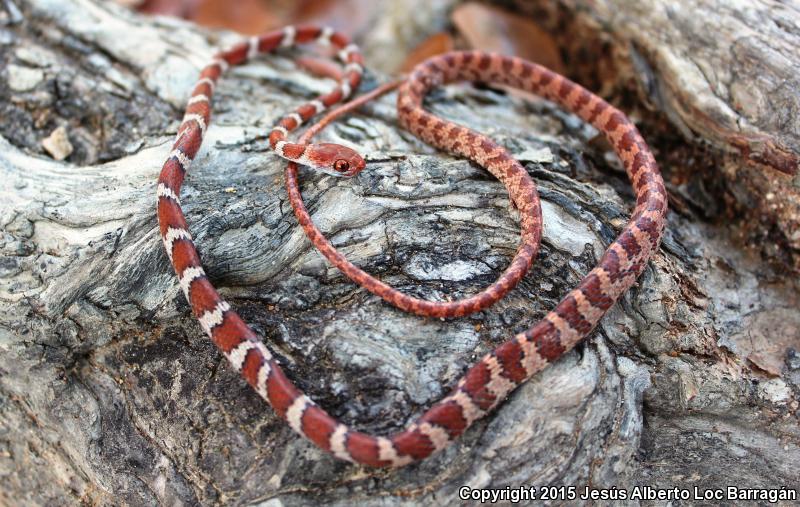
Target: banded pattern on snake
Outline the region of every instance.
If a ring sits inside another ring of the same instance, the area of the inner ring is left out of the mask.
[[[335,420],[292,384],[265,345],[217,293],[205,275],[177,198],[187,167],[198,151],[208,120],[207,105],[214,83],[226,64],[240,63],[249,54],[296,42],[309,41],[326,33],[329,40],[344,48],[350,47],[344,37],[322,28],[288,28],[224,53],[204,70],[187,107],[187,115],[158,183],[158,215],[162,239],[183,290],[204,330],[242,376],[295,431],[338,458],[372,466],[404,466],[442,449],[500,403],[515,388],[584,339],[623,292],[632,285],[659,244],[666,220],[667,196],[657,164],[638,131],[622,112],[577,84],[541,66],[516,58],[474,51],[450,53],[430,59],[418,66],[401,86],[397,97],[401,125],[436,147],[471,158],[484,165],[495,164],[498,177],[519,178],[498,147],[465,128],[438,118],[421,108],[423,97],[435,86],[460,79],[501,83],[540,95],[582,118],[604,134],[622,161],[636,195],[636,204],[629,222],[604,253],[597,266],[538,323],[497,347],[469,369],[449,394],[441,399],[404,430],[389,436],[375,436],[359,432]],[[269,142],[283,155],[302,155],[299,149],[284,143],[285,132],[272,132]],[[280,125],[288,131],[297,126],[297,117],[283,119]],[[328,97],[328,106],[345,95],[340,88]],[[311,107],[296,111],[302,120],[310,118]],[[354,49],[345,53],[348,63],[359,60]],[[350,91],[357,83],[354,72],[349,73]],[[196,104],[206,104],[198,114]]]
[[[408,295],[372,276],[350,262],[332,244],[316,226],[304,204],[299,186],[297,173],[298,165],[295,161],[290,161],[285,171],[286,190],[297,220],[315,247],[335,266],[352,280],[379,297],[402,310],[424,316],[444,318],[463,316],[483,310],[504,297],[526,274],[539,250],[542,229],[541,206],[535,185],[524,167],[503,148],[497,145],[484,135],[472,131],[471,141],[474,147],[493,146],[495,156],[488,160],[481,160],[480,151],[472,151],[466,156],[484,166],[505,185],[513,204],[520,211],[521,233],[521,242],[511,263],[495,282],[474,295],[454,301],[428,301]],[[305,131],[299,140],[305,144],[322,128],[339,117],[371,100],[398,87],[401,81],[385,84],[337,108]]]

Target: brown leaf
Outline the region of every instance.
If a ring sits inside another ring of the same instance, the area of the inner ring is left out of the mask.
[[[454,50],[454,42],[450,34],[444,32],[440,32],[428,38],[411,51],[411,52],[406,58],[401,67],[401,72],[408,72],[414,68],[417,64],[433,56]]]
[[[140,12],[150,14],[167,15],[186,18],[190,17],[202,0],[143,0],[134,4]],[[128,3],[134,3],[129,1]]]
[[[287,2],[283,2],[256,0],[238,0],[234,2],[222,0],[201,0],[197,7],[189,17],[192,21],[205,26],[217,28],[226,28],[240,33],[254,35],[278,28],[286,24],[285,19],[291,10]]]
[[[379,2],[364,0],[239,0],[235,1],[225,0],[115,0],[119,2],[128,2],[138,6],[138,10],[145,13],[178,16],[208,27],[223,28],[246,34],[260,34],[286,25],[308,23],[330,26],[351,36],[365,29],[381,7]]]
[[[304,0],[293,3],[294,7],[289,14],[287,23],[308,23],[329,26],[346,34],[352,38],[364,31],[375,18],[376,12],[385,7],[381,2],[366,0]]]
[[[780,377],[782,372],[782,363],[779,359],[772,355],[764,355],[760,353],[751,353],[746,359],[755,367],[773,377]]]
[[[472,48],[517,56],[536,62],[562,74],[564,73],[564,66],[556,44],[551,36],[530,19],[496,7],[470,2],[460,6],[453,11],[451,18],[458,31]]]
[[[144,4],[146,0],[114,0],[115,3],[123,7],[131,9],[136,9],[140,7]]]

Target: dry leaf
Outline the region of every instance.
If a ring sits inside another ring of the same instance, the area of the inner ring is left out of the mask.
[[[370,22],[374,20],[376,13],[381,16],[386,10],[385,3],[367,0],[303,0],[292,4],[295,6],[289,14],[287,22],[294,23],[305,23],[329,26],[344,33],[353,38],[368,27]]]
[[[376,13],[383,6],[378,2],[363,0],[238,0],[234,2],[229,0],[138,0],[115,0],[119,2],[134,3],[142,13],[178,16],[212,28],[223,28],[246,34],[259,34],[291,24],[316,24],[330,26],[347,34],[353,35],[365,29]]]
[[[146,0],[138,2],[138,11],[149,14],[168,15],[179,17],[187,18],[191,16],[201,2],[201,0]]]
[[[408,72],[414,68],[417,64],[433,56],[454,50],[454,42],[450,34],[440,32],[428,38],[411,51],[411,52],[406,58],[401,67],[401,72]]]
[[[114,0],[115,3],[124,7],[131,9],[140,8],[145,2],[145,0]]]
[[[193,21],[204,26],[219,28],[226,28],[240,33],[254,35],[263,33],[280,27],[286,24],[285,19],[291,9],[283,2],[270,2],[262,0],[238,0],[234,2],[218,0],[202,0],[189,18]]]
[[[564,67],[556,43],[550,35],[530,19],[499,8],[471,2],[460,6],[452,12],[452,21],[471,48],[487,51],[492,51],[521,57],[543,65],[559,73],[564,74]]]
[[[763,355],[759,353],[751,353],[747,358],[750,363],[755,367],[773,377],[777,377],[781,376],[783,363],[773,355]]]

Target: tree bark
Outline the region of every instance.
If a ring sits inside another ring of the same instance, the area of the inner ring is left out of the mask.
[[[614,306],[588,341],[536,376],[441,454],[401,470],[372,470],[340,462],[300,438],[233,372],[193,319],[160,243],[155,216],[155,182],[177,128],[191,84],[216,48],[237,39],[229,34],[211,34],[181,21],[141,18],[100,0],[6,0],[0,43],[4,71],[0,75],[0,141],[2,256],[0,268],[0,499],[10,504],[306,505],[310,503],[386,505],[458,502],[459,488],[561,485],[628,488],[642,484],[656,487],[797,486],[800,440],[797,418],[800,377],[799,283],[739,246],[728,230],[681,206],[672,214],[663,245],[638,283]],[[397,431],[444,394],[479,356],[543,316],[593,265],[627,219],[633,197],[619,164],[595,131],[548,103],[519,99],[491,89],[457,85],[433,94],[428,105],[435,113],[489,134],[524,162],[541,189],[545,226],[542,252],[533,269],[509,296],[483,313],[446,321],[405,315],[351,283],[315,252],[295,221],[283,187],[284,163],[266,148],[266,132],[282,114],[333,85],[299,71],[287,55],[271,55],[224,75],[216,91],[212,125],[182,189],[182,204],[210,278],[278,356],[293,380],[329,412],[361,430],[382,433]],[[480,168],[437,152],[398,128],[392,95],[331,126],[322,136],[360,149],[369,167],[353,180],[301,172],[304,194],[315,220],[354,263],[407,292],[430,299],[467,296],[495,279],[511,259],[519,239],[518,222],[501,185]],[[40,143],[62,126],[73,149],[64,162],[52,160]],[[670,180],[670,191],[681,200],[688,185]],[[663,154],[670,147],[656,134],[654,147]],[[384,77],[369,74],[364,89]]]
[[[732,2],[721,0],[559,0],[496,0],[492,2],[527,14],[547,28],[557,42],[571,75],[629,111],[635,111],[651,142],[662,148],[659,159],[676,184],[678,203],[696,213],[727,222],[734,215],[739,233],[747,245],[756,247],[768,259],[800,272],[800,103],[800,77],[795,70],[800,63],[800,5],[795,1],[763,0]],[[702,194],[710,190],[712,202]]]

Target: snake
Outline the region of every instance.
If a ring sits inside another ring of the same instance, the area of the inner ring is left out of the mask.
[[[460,317],[483,310],[501,299],[516,286],[529,269],[539,250],[542,226],[539,197],[534,183],[524,167],[505,150],[481,134],[474,132],[475,138],[491,144],[498,155],[491,160],[487,161],[485,167],[506,186],[513,206],[520,214],[521,230],[521,242],[511,263],[495,282],[473,296],[453,301],[430,301],[407,295],[364,271],[350,262],[325,236],[314,223],[303,201],[298,182],[298,162],[290,160],[285,171],[285,184],[290,203],[297,219],[310,241],[322,255],[350,279],[387,302],[402,310],[422,316],[441,318]],[[378,87],[370,92],[350,101],[328,114],[308,129],[298,140],[305,143],[324,127],[339,117],[398,87],[403,80],[397,80]],[[476,161],[478,153],[474,152],[467,156]]]
[[[167,161],[163,165],[157,185],[157,216],[165,250],[178,278],[178,282],[203,330],[228,360],[230,364],[295,432],[339,459],[374,467],[400,467],[421,460],[447,447],[479,419],[490,413],[520,385],[570,350],[587,337],[617,299],[632,286],[658,248],[666,225],[667,194],[656,160],[635,125],[619,109],[569,79],[542,66],[520,58],[479,51],[455,51],[429,58],[415,67],[398,89],[397,108],[401,126],[432,145],[476,160],[481,165],[497,164],[498,172],[512,180],[521,177],[498,147],[460,125],[439,119],[423,108],[423,98],[434,88],[454,81],[465,80],[502,84],[538,95],[579,117],[604,135],[621,161],[636,198],[629,220],[602,254],[597,265],[538,322],[497,346],[469,368],[448,393],[401,430],[388,435],[371,435],[338,421],[295,386],[263,341],[216,291],[205,272],[180,205],[179,192],[187,170],[199,149],[209,118],[209,101],[217,79],[226,68],[258,54],[302,42],[317,41],[336,45],[341,60],[349,67],[338,87],[314,104],[297,110],[291,118],[282,118],[280,126],[287,130],[300,120],[346,97],[360,78],[363,59],[345,35],[320,27],[288,27],[238,44],[219,54],[201,72]],[[272,131],[269,142],[277,152],[303,158],[310,147],[289,145],[282,131]],[[345,173],[359,167],[361,159],[337,149],[331,172]],[[312,155],[330,155],[329,146]]]

